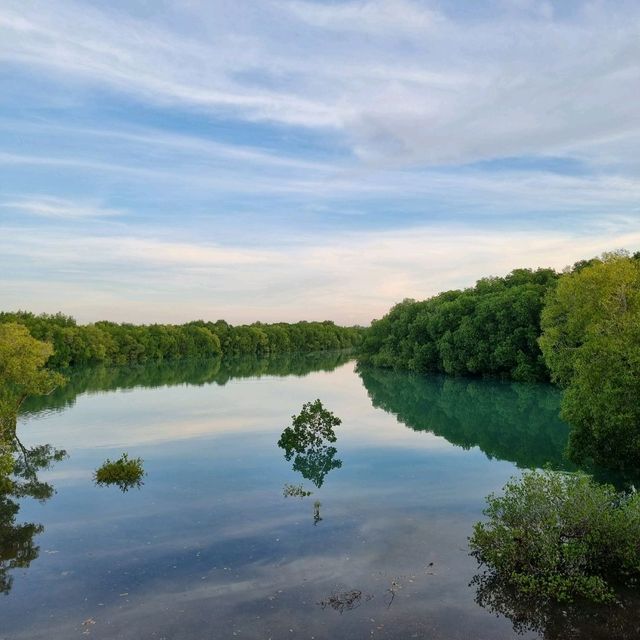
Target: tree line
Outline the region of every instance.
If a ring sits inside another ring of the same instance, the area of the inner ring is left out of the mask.
[[[449,375],[488,375],[504,377],[520,381],[534,381],[548,379],[548,372],[539,344],[541,313],[546,295],[554,286],[559,276],[553,269],[517,269],[505,277],[482,278],[472,288],[444,292],[424,301],[406,300],[396,305],[381,320],[374,320],[360,347],[360,360],[376,366],[408,370],[420,373],[445,373]]]
[[[32,337],[51,344],[55,350],[46,364],[51,367],[63,368],[73,366],[92,364],[122,365],[192,358],[214,358],[222,356],[243,355],[263,356],[276,353],[325,351],[351,348],[358,344],[362,334],[361,327],[341,327],[330,321],[241,325],[234,326],[222,320],[216,322],[196,321],[180,325],[158,324],[145,325],[123,324],[105,321],[80,326],[72,317],[61,314],[35,314],[27,312],[1,312],[0,324],[16,323],[26,326]]]
[[[564,388],[561,415],[572,426],[568,451],[572,459],[583,464],[595,463],[611,468],[640,469],[640,291],[640,255],[619,251],[579,262],[559,273],[551,269],[518,269],[501,278],[484,278],[469,289],[445,292],[424,301],[406,300],[395,306],[382,319],[374,321],[364,337],[360,349],[360,363],[425,373],[444,373],[452,375],[498,376],[523,381],[551,380]]]

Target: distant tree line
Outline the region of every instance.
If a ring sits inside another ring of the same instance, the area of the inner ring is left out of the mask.
[[[338,350],[354,347],[360,341],[362,329],[358,327],[341,327],[330,321],[242,325],[234,326],[222,320],[215,322],[195,321],[180,325],[157,324],[147,325],[122,324],[105,321],[79,326],[72,317],[58,313],[37,315],[27,312],[2,312],[0,316],[0,324],[17,323],[26,326],[33,338],[53,344],[54,352],[47,364],[52,367],[65,367],[92,364],[122,365],[192,358],[202,359],[233,355],[246,355],[263,356],[276,353]]]

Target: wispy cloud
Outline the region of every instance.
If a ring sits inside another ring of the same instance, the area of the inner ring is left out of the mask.
[[[640,13],[636,4],[585,3],[571,14],[554,20],[553,11],[499,11],[471,23],[415,0],[362,0],[326,5],[311,2],[265,3],[259,10],[250,2],[209,6],[197,2],[181,13],[181,30],[172,25],[172,11],[160,10],[144,21],[115,10],[98,10],[64,1],[37,7],[9,0],[0,11],[1,43],[0,58],[11,63],[49,69],[94,85],[107,85],[149,100],[168,101],[290,125],[337,128],[350,138],[356,152],[366,159],[438,163],[564,150],[582,143],[639,130],[640,118],[634,97],[640,78],[640,41],[636,27]]]
[[[125,215],[124,211],[103,206],[97,202],[82,202],[51,196],[27,196],[16,200],[0,202],[0,208],[10,211],[18,212],[27,216],[34,216],[47,218],[76,220],[83,219],[106,218]]]
[[[404,0],[381,0],[377,2],[357,0],[338,4],[323,4],[311,2],[290,2],[286,7],[303,21],[313,26],[344,31],[374,34],[378,36],[394,38],[413,35],[420,37],[444,24],[445,20],[443,15],[417,3]]]
[[[291,212],[310,205],[316,208],[323,202],[325,211],[339,211],[345,207],[355,213],[375,215],[376,202],[396,208],[400,218],[403,211],[421,209],[426,213],[444,208],[467,215],[498,214],[516,216],[543,212],[612,215],[640,213],[640,181],[631,175],[606,173],[579,175],[568,175],[541,168],[487,170],[479,167],[424,169],[351,169],[346,165],[291,160],[246,152],[251,158],[244,160],[242,150],[224,147],[220,154],[207,143],[188,138],[160,139],[124,135],[127,146],[114,148],[110,158],[103,157],[104,147],[92,151],[88,146],[71,155],[0,153],[0,164],[9,167],[29,167],[35,170],[55,169],[57,174],[72,178],[80,173],[90,179],[102,181],[107,174],[146,189],[152,184],[166,192],[172,189],[182,193],[189,187],[192,195],[207,193],[233,194],[256,198],[281,199],[278,206],[287,208]],[[33,200],[29,195],[18,199],[7,199],[2,206],[34,215],[68,217],[98,217],[122,214],[119,210],[101,209],[88,200],[78,203],[52,196]]]

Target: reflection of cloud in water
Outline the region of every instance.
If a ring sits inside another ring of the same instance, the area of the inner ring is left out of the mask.
[[[290,629],[306,638],[310,634],[322,638],[362,632],[362,619],[320,610],[316,604],[337,590],[360,589],[374,595],[373,599],[363,604],[360,613],[396,631],[381,637],[405,638],[414,633],[433,633],[432,638],[450,638],[448,631],[453,620],[457,631],[471,633],[480,618],[487,638],[509,638],[504,625],[486,615],[471,602],[460,598],[460,582],[449,568],[438,566],[439,574],[434,576],[416,568],[413,558],[406,564],[394,563],[393,568],[380,564],[381,554],[366,551],[352,555],[347,545],[342,553],[336,553],[334,548],[322,552],[314,551],[308,543],[306,551],[294,558],[275,558],[203,571],[193,571],[187,576],[181,575],[180,566],[169,590],[165,576],[150,580],[141,588],[131,589],[126,599],[114,597],[103,606],[86,609],[97,621],[92,637],[114,637],[131,638],[165,634],[173,638],[195,638],[205,631],[210,638],[228,638],[234,630],[249,638],[290,637]],[[52,637],[70,637],[75,625],[69,623],[58,626],[53,624],[48,630]],[[384,596],[393,579],[401,585],[391,608],[387,607]],[[45,638],[35,628],[15,638]],[[135,574],[135,566],[127,565],[127,572]],[[416,609],[416,600],[420,601],[419,614]],[[175,562],[175,556],[167,554]]]
[[[398,633],[381,637],[408,638],[413,633],[435,632],[432,637],[449,638],[451,629],[472,631],[479,621],[490,638],[507,638],[506,627],[476,607],[466,591],[468,559],[465,549],[468,525],[466,513],[442,514],[437,518],[386,502],[356,504],[357,495],[332,496],[332,513],[325,529],[312,529],[308,502],[286,503],[279,494],[273,503],[260,504],[257,492],[241,500],[232,519],[226,510],[211,515],[207,523],[206,501],[196,499],[189,513],[160,513],[152,519],[146,513],[124,555],[118,539],[108,551],[93,548],[91,558],[85,559],[81,549],[76,571],[80,576],[89,571],[100,583],[108,574],[111,591],[106,593],[89,589],[86,594],[91,605],[82,611],[98,621],[92,637],[142,637],[165,634],[173,638],[198,638],[203,629],[214,630],[206,637],[227,638],[231,628],[240,630],[245,637],[262,638],[266,628],[273,637],[288,637],[290,627],[320,637],[339,637],[348,632],[353,638],[362,635],[361,619],[342,620],[332,611],[323,611],[315,604],[336,591],[359,589],[376,597],[358,610],[395,629]],[[70,637],[71,627],[52,627],[48,637],[36,627],[18,638]],[[73,600],[64,583],[59,585],[60,618],[74,618],[65,610]],[[388,611],[384,595],[394,579],[402,586]],[[158,533],[154,522],[174,523]],[[435,576],[427,575],[428,562],[435,561]],[[96,627],[108,620],[109,636]],[[115,530],[110,520],[100,523],[101,529]],[[191,514],[200,513],[203,519],[198,525]],[[64,566],[64,551],[55,557]],[[288,508],[274,513],[276,503]],[[124,600],[117,595],[125,591],[130,594]],[[68,534],[73,537],[75,528],[72,522]]]

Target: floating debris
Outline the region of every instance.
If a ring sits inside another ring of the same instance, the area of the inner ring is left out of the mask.
[[[318,603],[324,610],[328,607],[338,611],[341,615],[345,611],[353,610],[361,605],[363,601],[368,601],[375,597],[371,594],[366,594],[363,596],[362,590],[353,590],[332,594],[329,598]]]
[[[393,580],[392,579],[390,587],[387,590],[389,600],[387,604],[387,608],[389,608],[393,602],[397,591],[402,588],[402,586],[399,581],[399,578],[397,578]]]
[[[91,626],[96,624],[96,622],[93,618],[89,618],[82,622],[82,626],[86,628],[82,631],[82,635],[89,635],[90,633],[90,628]]]

